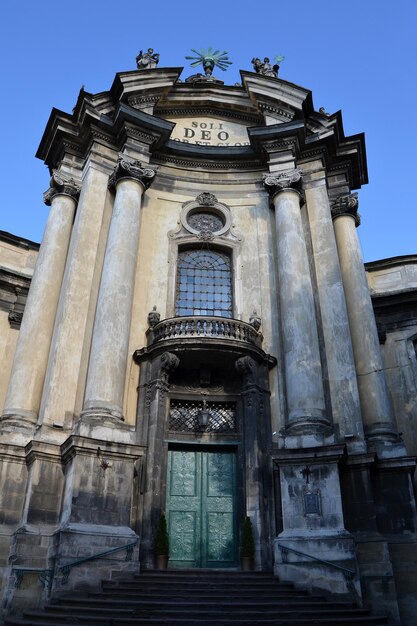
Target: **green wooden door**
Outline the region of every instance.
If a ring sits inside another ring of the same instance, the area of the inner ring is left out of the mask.
[[[170,558],[169,563],[171,567],[236,567],[237,548],[236,537],[236,469],[235,454],[231,452],[204,452],[171,450],[169,454],[168,465],[167,502],[166,506],[170,544]]]

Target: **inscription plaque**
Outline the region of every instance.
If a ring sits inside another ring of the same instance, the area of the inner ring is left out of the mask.
[[[318,492],[309,492],[304,494],[304,509],[305,515],[321,515],[320,496]]]
[[[247,130],[245,125],[225,120],[206,117],[190,118],[180,118],[176,117],[168,120],[176,123],[176,125],[171,135],[171,139],[178,142],[210,146],[222,146],[226,147],[235,146],[245,146],[249,145]]]

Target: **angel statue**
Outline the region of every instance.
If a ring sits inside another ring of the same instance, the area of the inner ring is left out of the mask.
[[[148,48],[147,52],[143,53],[141,49],[137,57],[136,56],[137,68],[140,69],[153,69],[157,67],[159,60],[159,53],[154,53],[153,48]]]
[[[272,65],[269,58],[265,57],[263,62],[257,57],[253,58],[251,62],[253,65],[255,72],[265,76],[268,76],[277,78],[280,65],[279,64],[286,58],[283,56],[276,56],[274,60],[274,64]]]

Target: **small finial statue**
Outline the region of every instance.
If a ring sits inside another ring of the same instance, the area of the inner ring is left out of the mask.
[[[160,320],[160,314],[157,310],[157,309],[156,305],[154,305],[152,310],[148,315],[147,319],[149,328],[154,328],[158,323]]]
[[[265,57],[263,63],[259,57],[254,57],[251,62],[253,64],[255,72],[260,74],[266,76],[277,78],[280,65],[279,64],[284,60],[285,56],[277,56],[274,60],[274,65],[271,64],[269,57]]]
[[[255,309],[249,319],[249,324],[257,331],[259,331],[261,324],[261,317],[258,316],[256,311]]]
[[[148,48],[147,52],[143,53],[142,49],[136,57],[137,68],[141,70],[146,69],[152,69],[156,68],[159,62],[159,57],[160,57],[159,53],[154,53],[153,48]]]

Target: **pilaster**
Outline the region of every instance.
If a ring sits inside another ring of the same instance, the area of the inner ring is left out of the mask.
[[[269,394],[266,390],[264,377],[268,374],[262,371],[264,367],[248,356],[244,356],[236,360],[235,367],[242,380],[242,413],[245,468],[245,489],[246,499],[244,515],[250,517],[254,530],[256,548],[255,565],[257,569],[268,568],[272,567],[269,540],[273,533],[272,529],[274,525],[272,507],[266,505],[271,499],[273,495],[272,465],[271,460],[267,452],[271,440],[269,428],[270,423],[269,406]]]
[[[145,567],[153,569],[153,547],[154,533],[161,513],[165,511],[165,494],[167,467],[167,444],[165,440],[165,435],[167,412],[167,394],[170,376],[179,366],[180,361],[176,354],[169,352],[165,352],[155,357],[152,362],[143,364],[146,391],[143,411],[141,429],[143,439],[141,443],[146,446],[146,458],[144,464],[144,472],[142,506],[143,515],[141,549],[141,561]]]

